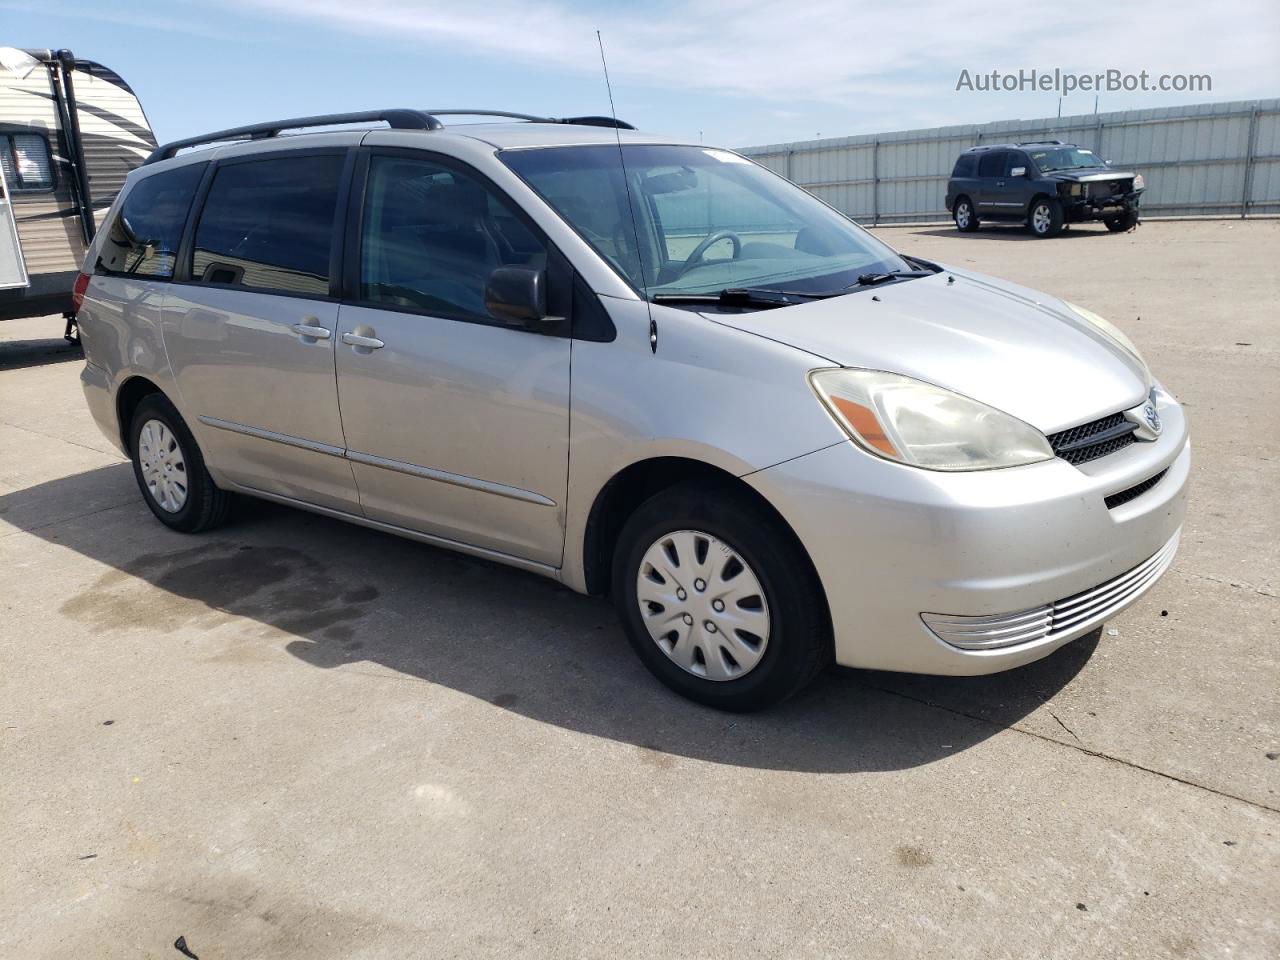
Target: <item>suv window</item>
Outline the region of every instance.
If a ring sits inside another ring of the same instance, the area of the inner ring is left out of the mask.
[[[977,155],[967,153],[961,155],[957,160],[952,175],[953,178],[965,178],[974,177],[977,164]]]
[[[374,155],[370,162],[361,240],[360,298],[364,301],[411,308],[450,318],[492,321],[484,305],[484,288],[493,270],[504,265],[543,269],[547,266],[547,248],[502,201],[476,179],[433,161]]]
[[[205,163],[195,163],[154,174],[139,181],[124,198],[121,208],[107,229],[95,266],[95,272],[100,274],[127,275],[165,279],[173,276],[178,247],[194,195],[206,168]]]
[[[329,293],[330,254],[339,183],[345,160],[343,155],[296,155],[233,163],[220,167],[215,175],[195,231],[191,276],[194,281],[319,296]]]
[[[1007,168],[1006,160],[1008,156],[1007,151],[992,151],[981,155],[978,167],[978,177],[996,177],[1005,175]]]

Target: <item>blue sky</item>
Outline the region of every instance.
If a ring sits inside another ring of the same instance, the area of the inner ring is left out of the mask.
[[[114,68],[134,86],[161,140],[264,119],[383,106],[480,107],[559,115],[609,112],[594,31],[603,31],[619,116],[645,129],[737,146],[1023,117],[1053,116],[1059,106],[1057,94],[956,92],[959,73],[1056,68],[1083,73],[1108,69],[1212,75],[1211,93],[1102,93],[1101,111],[1280,95],[1280,5],[1273,0],[1218,0],[1211,7],[1156,1],[1011,6],[1004,15],[974,17],[971,6],[933,0],[876,5],[825,0],[698,0],[588,4],[574,0],[487,0],[469,3],[404,0],[248,0],[85,3],[80,0],[0,0],[0,46],[64,47]],[[1093,112],[1093,93],[1065,97],[1062,114]]]

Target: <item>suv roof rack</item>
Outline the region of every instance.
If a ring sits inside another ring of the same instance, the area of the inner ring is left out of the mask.
[[[1015,143],[1018,146],[1043,145],[1064,145],[1063,141],[1056,139],[1046,139],[1042,140],[1023,141]]]
[[[331,114],[281,120],[236,127],[162,144],[148,156],[143,165],[154,163],[175,156],[180,149],[231,140],[272,138],[286,130],[359,123],[386,122],[391,129],[432,131],[442,129],[445,125],[436,117],[451,115],[496,117],[534,122],[597,126],[631,130],[636,128],[630,124],[612,117],[592,116],[556,118],[511,112],[481,109],[450,108],[433,110],[391,109]]]

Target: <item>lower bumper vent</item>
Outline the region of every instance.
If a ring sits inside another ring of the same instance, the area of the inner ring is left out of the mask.
[[[1167,472],[1167,468],[1138,484],[1104,498],[1104,503],[1108,509],[1113,509],[1137,498],[1154,487],[1163,477]]]
[[[1172,562],[1178,546],[1179,534],[1175,534],[1157,553],[1131,570],[1091,589],[1040,607],[1001,615],[975,617],[924,613],[920,617],[934,634],[949,645],[963,650],[976,651],[1007,648],[1053,638],[1069,633],[1083,633],[1134,602],[1159,579]]]

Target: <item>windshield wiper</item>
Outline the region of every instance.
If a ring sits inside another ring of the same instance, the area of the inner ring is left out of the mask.
[[[848,289],[861,286],[871,286],[892,281],[913,279],[932,276],[935,271],[889,271],[885,272],[862,274]]]
[[[828,296],[830,294],[812,294],[761,288],[727,288],[715,293],[698,294],[686,293],[655,294],[652,298],[653,302],[665,304],[712,304],[720,306],[745,306],[765,309],[789,306]]]

